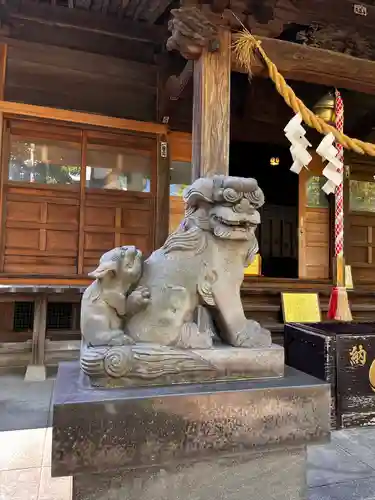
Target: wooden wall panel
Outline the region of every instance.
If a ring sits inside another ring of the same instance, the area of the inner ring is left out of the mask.
[[[77,190],[55,189],[45,186],[28,186],[8,186],[5,193],[5,233],[3,270],[8,273],[66,275],[77,274],[78,231],[79,223],[79,194]]]
[[[51,229],[46,232],[46,251],[53,251],[60,252],[58,251],[77,252],[77,232],[73,231],[67,231],[53,230]]]
[[[173,161],[192,162],[192,136],[190,133],[172,132],[169,135],[170,152],[171,160]],[[185,209],[182,197],[174,196],[170,196],[169,221],[169,233],[177,229],[184,216],[184,211]]]
[[[120,236],[120,240],[119,245],[123,246],[124,245],[128,246],[129,245],[133,245],[137,247],[138,249],[142,251],[143,255],[148,256],[151,252],[149,244],[149,239],[147,235],[137,235],[128,233],[126,234],[121,234]]]
[[[169,142],[170,146],[170,155],[172,160],[177,161],[181,161],[192,162],[192,135],[188,133],[176,132],[171,132],[168,137]]]
[[[17,221],[22,220],[25,222],[35,222],[39,220],[40,216],[40,211],[41,207],[39,203],[24,200],[22,204],[18,201],[11,201],[11,199],[7,199],[7,221]]]
[[[5,238],[5,246],[9,253],[12,249],[20,248],[18,249],[28,249],[37,251],[39,247],[40,229],[18,228],[11,227],[10,223],[8,223]]]
[[[121,212],[121,216],[123,223],[124,228],[131,230],[132,233],[137,234],[148,234],[148,228],[150,224],[150,214],[148,209],[141,209],[133,203],[129,203],[128,207],[122,208]]]
[[[175,231],[184,217],[184,213],[185,207],[182,197],[172,196],[170,198],[169,227],[169,233]]]
[[[85,217],[85,224],[89,226],[93,226],[110,227],[114,226],[115,222],[115,212],[112,207],[98,207],[90,205],[90,209],[86,210]]]
[[[116,246],[127,245],[135,245],[146,255],[150,254],[153,249],[154,221],[154,200],[151,194],[119,191],[97,190],[86,191],[84,219],[84,273],[86,274],[97,267],[98,260],[103,253]]]

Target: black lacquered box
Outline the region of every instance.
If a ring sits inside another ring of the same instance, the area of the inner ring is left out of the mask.
[[[286,324],[284,330],[284,341],[286,364],[304,372],[331,383],[331,424],[334,429],[357,426],[375,425],[375,323],[360,323],[322,322],[313,324],[291,323]]]

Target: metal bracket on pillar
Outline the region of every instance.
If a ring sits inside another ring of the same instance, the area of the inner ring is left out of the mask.
[[[189,60],[186,64],[184,68],[179,75],[173,75],[169,77],[165,85],[164,92],[162,92],[161,112],[160,114],[162,123],[167,124],[169,123],[171,110],[173,103],[177,101],[181,96],[190,80],[193,74],[193,61]]]

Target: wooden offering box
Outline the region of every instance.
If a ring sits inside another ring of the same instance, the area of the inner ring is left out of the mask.
[[[337,428],[371,425],[375,425],[375,323],[359,323],[323,322],[314,324],[289,323],[285,324],[285,338],[284,343],[286,360],[286,364],[330,383],[332,400],[331,407],[331,422],[332,428]]]

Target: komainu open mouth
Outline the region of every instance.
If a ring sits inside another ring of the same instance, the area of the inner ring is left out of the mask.
[[[225,226],[227,226],[235,228],[242,229],[246,230],[253,226],[250,221],[246,220],[229,220],[222,217],[216,215],[212,215],[213,219],[219,223]]]

